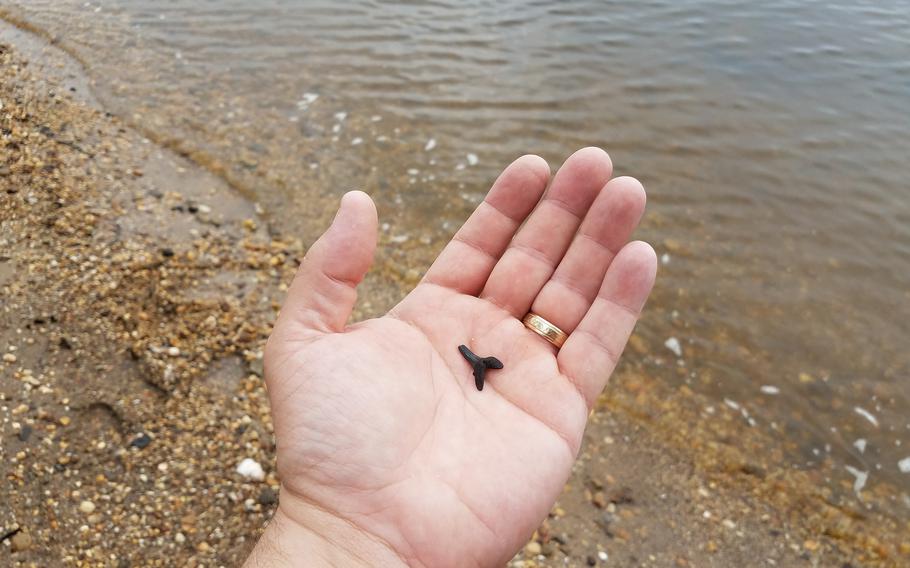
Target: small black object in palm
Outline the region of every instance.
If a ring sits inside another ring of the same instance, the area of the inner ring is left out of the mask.
[[[464,357],[473,367],[473,374],[475,378],[475,384],[478,390],[483,390],[485,375],[487,369],[503,369],[503,363],[495,357],[480,357],[472,352],[466,345],[461,345],[457,348]]]

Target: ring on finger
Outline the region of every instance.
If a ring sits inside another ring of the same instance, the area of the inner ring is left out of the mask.
[[[525,327],[541,336],[558,349],[562,347],[568,337],[568,334],[544,318],[532,312],[528,312],[521,321]]]

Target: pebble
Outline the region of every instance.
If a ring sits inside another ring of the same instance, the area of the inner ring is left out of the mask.
[[[760,387],[760,391],[764,394],[769,395],[775,395],[779,394],[780,390],[778,387],[771,385],[764,385]]]
[[[665,341],[664,346],[672,352],[678,357],[682,357],[682,348],[680,343],[678,339],[674,337],[670,337]]]
[[[130,446],[142,449],[148,446],[152,439],[145,433],[141,433],[130,442]]]
[[[9,363],[15,363],[17,360],[17,356],[11,353],[5,353],[2,358],[4,362]]]
[[[470,166],[473,166],[478,164],[479,163],[479,159],[477,155],[472,153],[468,153],[466,156],[467,161]]]
[[[529,554],[535,556],[541,554],[542,550],[541,545],[535,541],[530,541],[525,547],[525,551]]]
[[[181,532],[177,532],[174,537],[175,542],[178,544],[183,544],[186,542],[186,538],[184,534]]]
[[[20,531],[11,537],[11,547],[13,552],[19,552],[28,550],[32,546],[33,542],[32,538],[28,532],[24,531]]]
[[[427,142],[425,146],[425,151],[429,151],[433,150],[436,146],[436,140],[432,138],[427,141]]]
[[[260,492],[257,500],[260,505],[267,506],[272,505],[278,502],[278,496],[276,492],[270,487],[264,487]]]
[[[898,461],[898,468],[901,473],[910,473],[910,456]]]
[[[26,424],[21,427],[18,434],[18,439],[23,442],[27,442],[33,430],[32,426]]]
[[[86,514],[90,514],[94,512],[96,508],[95,504],[91,501],[85,500],[80,503],[79,508],[81,512]]]
[[[265,473],[261,465],[256,461],[250,458],[244,458],[237,466],[236,471],[245,478],[257,481],[263,481],[265,478]]]

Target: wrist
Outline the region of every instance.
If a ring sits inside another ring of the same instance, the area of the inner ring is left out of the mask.
[[[245,564],[245,568],[270,568],[304,566],[310,567],[371,566],[406,566],[405,562],[389,545],[338,516],[282,491],[279,506],[262,536]]]

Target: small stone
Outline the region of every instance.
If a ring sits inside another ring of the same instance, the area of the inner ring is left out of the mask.
[[[910,456],[898,461],[898,468],[901,473],[910,473]]]
[[[252,479],[256,481],[263,481],[265,478],[265,473],[261,465],[256,461],[250,458],[244,458],[238,465],[236,469],[237,473],[248,479]]]
[[[643,339],[638,335],[633,335],[629,338],[628,342],[630,346],[636,353],[641,354],[645,354],[647,351],[647,345]]]
[[[597,507],[604,510],[607,506],[607,502],[605,494],[601,491],[597,491],[592,498],[592,503]]]
[[[712,540],[713,541],[708,541],[707,545],[706,546],[707,551],[711,553],[715,553],[718,549],[718,547],[717,543]]]
[[[167,354],[172,357],[176,357],[180,355],[180,349],[174,346],[172,346],[167,348]]]
[[[803,547],[808,551],[813,552],[817,550],[820,546],[819,542],[814,540],[807,540],[803,543]]]
[[[141,433],[130,442],[130,446],[142,449],[148,446],[152,439],[145,433]]]
[[[541,554],[542,550],[541,545],[535,541],[531,541],[525,546],[525,550],[527,554],[534,556]]]
[[[186,542],[186,538],[184,534],[181,532],[177,532],[174,537],[175,542],[182,545]]]
[[[207,542],[203,541],[199,543],[198,543],[196,547],[196,548],[199,552],[204,553],[211,551],[211,547]]]
[[[265,506],[269,506],[277,503],[278,499],[276,492],[270,487],[266,487],[261,490],[257,500],[259,504]]]
[[[11,546],[13,552],[19,552],[28,550],[33,545],[33,541],[29,533],[25,531],[20,531],[11,537]]]
[[[2,358],[4,362],[9,363],[15,363],[17,360],[17,356],[12,353],[5,353]]]
[[[607,561],[609,558],[608,554],[604,551],[599,551],[598,553],[598,557],[603,561]]]
[[[18,437],[20,441],[24,442],[28,441],[29,438],[33,430],[32,426],[28,425],[24,425],[19,429]]]
[[[80,503],[79,508],[81,512],[86,514],[90,514],[94,512],[96,507],[94,503],[88,500],[85,500]]]
[[[250,371],[254,374],[259,377],[264,377],[264,363],[262,357],[258,357],[251,360],[249,364]]]
[[[682,357],[682,348],[680,343],[678,339],[674,337],[671,337],[666,340],[664,344],[666,348],[673,352],[677,357]]]
[[[466,157],[468,164],[468,165],[473,166],[478,164],[479,163],[479,159],[477,155],[472,153],[467,153]]]
[[[612,491],[609,497],[609,502],[619,505],[635,503],[631,488],[627,486],[624,486]]]
[[[59,423],[63,426],[68,426],[71,422],[71,418],[67,416],[63,416],[59,419]]]
[[[594,566],[597,564],[597,560],[592,556],[588,555],[586,559],[586,562],[588,566]]]

